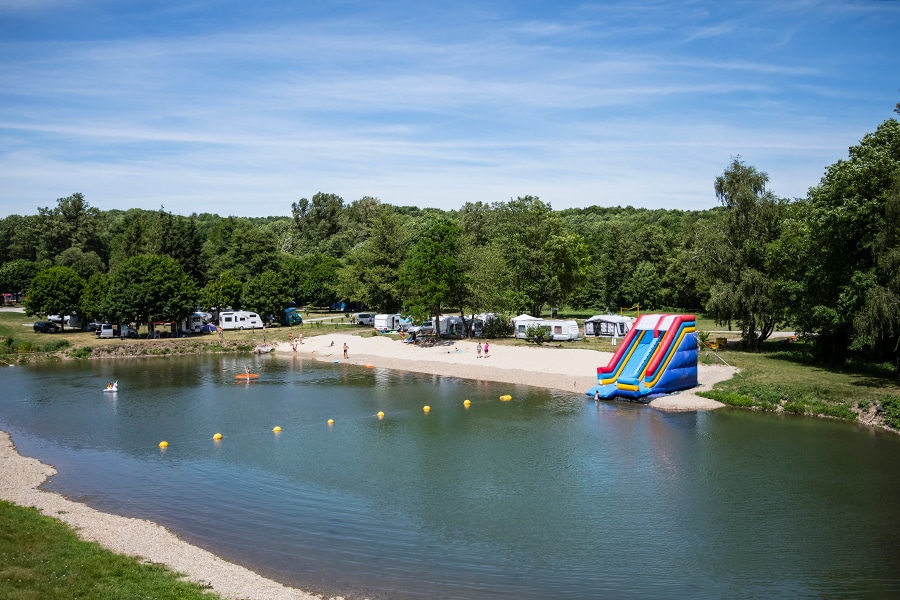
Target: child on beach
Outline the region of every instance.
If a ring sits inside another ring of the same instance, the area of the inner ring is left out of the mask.
[[[347,343],[345,342],[343,345],[343,355],[344,359],[347,359],[348,357],[348,353],[349,347]]]
[[[486,341],[483,348],[484,356],[486,358],[488,357],[489,349],[489,345]]]
[[[477,358],[479,358],[480,360],[482,353],[482,346],[480,342],[477,345],[477,350],[476,348],[477,354]]]

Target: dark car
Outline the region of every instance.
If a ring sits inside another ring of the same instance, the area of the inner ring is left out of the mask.
[[[56,333],[60,331],[60,326],[56,323],[48,321],[39,321],[34,323],[33,328],[35,332],[44,333]]]

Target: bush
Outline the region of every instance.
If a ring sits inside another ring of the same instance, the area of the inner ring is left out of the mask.
[[[73,350],[70,354],[73,358],[79,359],[88,358],[91,356],[93,351],[91,347],[82,347]]]
[[[882,405],[884,412],[884,421],[891,427],[895,429],[900,429],[900,397],[892,396],[888,396],[883,400]]]
[[[500,319],[491,319],[485,323],[482,329],[482,337],[493,339],[504,337],[508,337],[512,335],[514,331],[512,325],[507,321]]]
[[[43,347],[43,351],[48,352],[55,352],[69,347],[72,344],[67,340],[61,339],[46,343]]]
[[[549,328],[535,325],[527,327],[525,331],[526,340],[532,343],[539,345],[552,341],[552,334]]]

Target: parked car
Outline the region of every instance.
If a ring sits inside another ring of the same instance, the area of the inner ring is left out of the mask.
[[[357,324],[362,325],[366,325],[373,326],[375,314],[373,313],[360,313],[356,315]]]
[[[427,336],[435,334],[434,326],[433,322],[429,321],[421,325],[409,327],[407,331],[412,334],[413,333],[419,336]]]
[[[60,331],[60,326],[56,323],[48,321],[39,321],[34,323],[33,328],[35,332],[44,333],[56,333]]]

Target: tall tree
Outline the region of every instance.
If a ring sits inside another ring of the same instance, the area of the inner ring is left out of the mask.
[[[512,292],[517,299],[517,310],[526,310],[538,317],[547,303],[562,303],[586,279],[590,256],[587,246],[582,237],[570,231],[561,217],[553,213],[551,207],[535,197],[526,196],[504,203],[495,204],[496,218],[496,240],[503,247],[505,258],[511,274]]]
[[[761,343],[770,336],[782,312],[777,296],[777,291],[766,263],[767,247],[778,238],[780,213],[784,203],[767,190],[768,174],[743,163],[738,156],[715,181],[714,187],[717,198],[726,209],[722,225],[723,229],[717,242],[706,250],[704,266],[712,283],[707,308],[718,324],[735,323],[741,328],[742,342],[749,349],[758,350]]]
[[[339,195],[319,192],[313,196],[312,201],[304,198],[292,204],[292,212],[295,224],[302,240],[304,252],[318,251],[329,254],[334,255],[340,248],[332,248],[331,238],[340,232],[340,219],[344,206],[343,200]]]
[[[122,322],[146,323],[152,328],[152,322],[158,320],[174,320],[179,321],[188,317],[193,311],[196,304],[197,292],[193,283],[175,259],[165,256],[142,255],[125,260],[114,275],[109,294],[109,310],[112,315]]]
[[[347,263],[338,273],[337,293],[344,299],[351,301],[357,301],[386,313],[397,313],[401,307],[402,293],[398,281],[398,274],[406,253],[406,240],[407,232],[401,226],[398,218],[388,207],[382,207],[372,221],[370,237],[363,243],[354,248],[347,257]]]
[[[200,302],[203,307],[217,313],[224,309],[229,307],[237,310],[242,308],[241,302],[242,286],[242,281],[229,271],[225,271],[219,275],[217,279],[208,283],[200,292]]]
[[[277,319],[283,316],[283,309],[290,304],[291,298],[288,283],[285,277],[276,271],[266,271],[258,275],[251,277],[244,283],[241,298],[242,305],[258,313],[267,321]]]
[[[900,170],[900,122],[890,118],[849,150],[849,157],[828,167],[819,185],[811,189],[807,198],[799,204],[790,227],[784,227],[776,257],[786,270],[785,287],[792,296],[791,311],[801,332],[810,335],[817,359],[839,365],[848,357],[857,333],[854,321],[864,306],[871,287],[878,278],[873,276],[876,266],[875,245],[885,228],[886,205]]]
[[[48,314],[67,315],[77,312],[85,282],[75,271],[67,267],[54,266],[40,272],[31,281],[25,301],[26,311],[30,314],[50,315]]]
[[[425,224],[402,267],[400,274],[400,283],[404,291],[405,305],[411,315],[419,319],[433,316],[439,321],[443,308],[449,304],[462,309],[462,302],[465,291],[465,275],[460,257],[462,230],[457,224],[444,217],[432,217]]]

